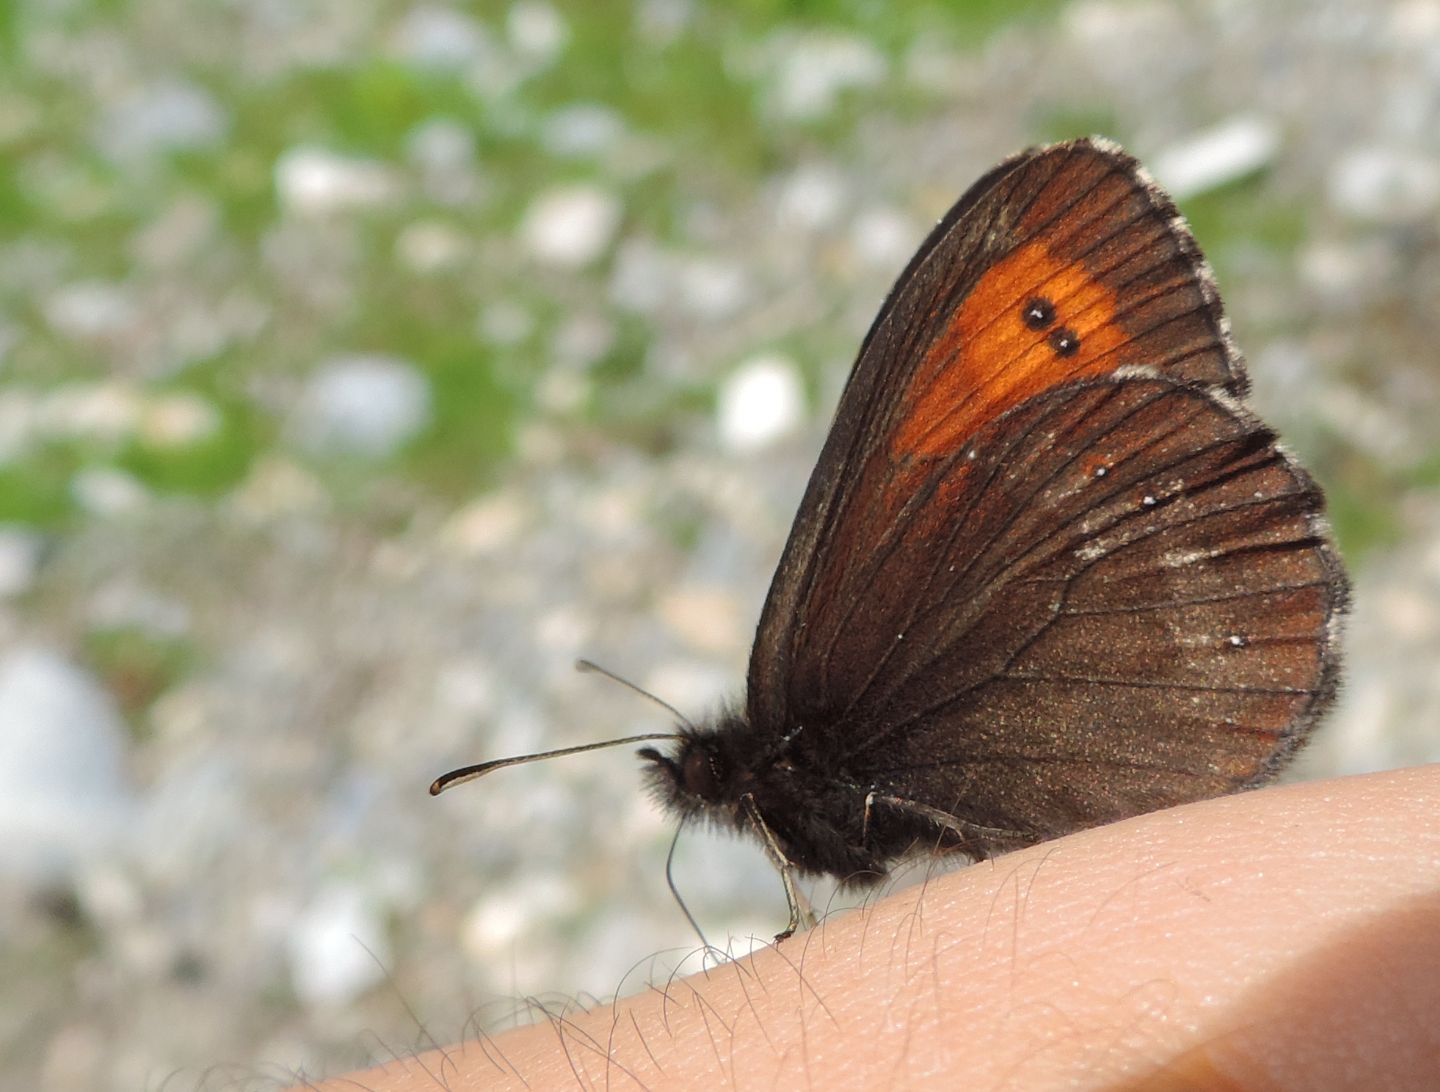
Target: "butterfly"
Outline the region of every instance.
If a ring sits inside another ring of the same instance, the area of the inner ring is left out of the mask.
[[[813,921],[794,876],[824,873],[852,884],[876,883],[915,852],[957,853],[976,860],[1128,816],[1258,786],[1273,777],[1301,745],[1336,693],[1348,581],[1327,525],[1322,490],[1243,401],[1249,384],[1209,269],[1182,217],[1135,159],[1101,138],[1029,149],[999,164],[977,181],[934,228],[890,292],[861,346],[759,618],[743,702],[704,724],[461,769],[436,781],[432,793],[513,762],[638,740],[671,739],[669,750],[640,749],[656,796],[686,823],[703,820],[758,837],[784,879],[791,919],[777,941]]]

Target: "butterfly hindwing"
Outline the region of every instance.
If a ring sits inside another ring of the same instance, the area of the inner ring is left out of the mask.
[[[1333,693],[1337,669],[1335,620],[1343,604],[1343,578],[1324,525],[1320,493],[1259,421],[1222,395],[1161,379],[1129,376],[1085,381],[1037,396],[977,435],[922,502],[900,520],[845,617],[816,627],[837,636],[824,653],[795,663],[797,691],[849,679],[845,708],[800,709],[801,723],[831,725],[827,748],[854,781],[931,804],[974,824],[1025,832],[1033,840],[1171,803],[1211,796],[1263,779],[1294,747]],[[894,594],[903,573],[915,594]]]

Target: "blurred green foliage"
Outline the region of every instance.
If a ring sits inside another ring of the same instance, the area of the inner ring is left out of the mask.
[[[198,650],[185,638],[157,633],[135,626],[95,628],[86,634],[82,651],[89,665],[104,682],[107,692],[115,697],[122,711],[138,733],[144,730],[148,721],[143,717],[153,700],[193,669],[199,656]]]

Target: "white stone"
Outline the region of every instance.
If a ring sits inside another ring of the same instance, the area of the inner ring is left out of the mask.
[[[478,499],[455,512],[442,528],[439,537],[439,542],[459,556],[466,557],[489,553],[514,544],[530,520],[531,512],[517,497],[503,492]]]
[[[431,394],[427,378],[408,362],[378,354],[337,357],[322,364],[309,381],[290,424],[291,434],[304,448],[321,453],[358,455],[379,460],[393,454],[427,425],[431,412]]]
[[[286,939],[292,984],[299,999],[310,1005],[338,1006],[352,1001],[384,978],[385,969],[391,962],[390,947],[377,901],[362,886],[336,882],[321,890],[294,922]]]
[[[234,511],[246,519],[262,522],[326,511],[330,496],[315,476],[289,459],[272,454],[258,457],[244,482],[226,498]]]
[[[579,907],[573,885],[563,878],[531,870],[522,884],[511,884],[478,899],[467,914],[462,930],[462,945],[476,958],[489,959],[506,952],[515,942],[528,933],[543,930],[577,911]]]
[[[395,247],[397,259],[414,272],[424,274],[440,272],[458,265],[469,252],[471,240],[447,224],[432,220],[424,220],[408,225],[397,238]]]
[[[844,209],[846,198],[846,186],[842,175],[831,166],[809,165],[797,169],[781,184],[776,205],[778,218],[782,224],[795,225],[807,230],[823,229],[836,222]]]
[[[1418,45],[1433,48],[1433,44],[1440,36],[1440,4],[1432,0],[1395,0],[1388,8],[1388,18],[1387,35],[1392,43],[1403,48]]]
[[[595,630],[594,620],[581,608],[573,606],[557,606],[540,614],[535,620],[532,631],[535,644],[545,655],[554,660],[578,658],[592,641]]]
[[[494,345],[508,347],[518,345],[532,335],[536,327],[535,317],[525,306],[515,300],[502,298],[489,301],[483,307],[477,319],[476,328],[479,337]]]
[[[549,152],[557,156],[575,158],[598,155],[610,149],[624,136],[625,128],[622,118],[612,109],[599,103],[576,103],[556,110],[545,119],[541,131],[541,142]]]
[[[540,261],[560,268],[580,269],[596,261],[612,243],[620,223],[622,208],[620,201],[610,193],[594,185],[578,184],[549,190],[537,197],[526,212],[520,228],[520,237],[527,250]]]
[[[660,697],[682,711],[701,711],[718,708],[735,697],[737,670],[743,670],[743,661],[737,661],[737,668],[709,666],[691,655],[658,662],[649,668],[641,684],[647,691]],[[671,829],[671,817],[654,808],[643,807],[635,810],[631,816],[638,832],[649,837]],[[735,648],[726,649],[726,655],[735,655]]]
[[[435,696],[437,704],[446,711],[471,719],[490,715],[503,688],[490,669],[467,656],[439,665],[435,675]]]
[[[143,860],[145,874],[162,886],[183,886],[236,844],[240,831],[253,830],[264,822],[249,806],[254,787],[240,768],[244,763],[214,738],[214,725],[228,715],[224,710],[226,699],[211,691],[206,698],[203,683],[187,699],[181,695],[178,708],[163,699],[155,707],[163,716],[153,724],[163,736],[167,759],[147,782],[140,813],[134,826],[135,856]],[[205,724],[185,730],[184,717],[199,713]],[[189,733],[189,746],[179,742]],[[188,715],[184,705],[192,705]]]
[[[555,363],[566,371],[587,369],[601,360],[613,349],[618,335],[613,321],[599,314],[588,312],[577,312],[562,322],[553,335],[552,352]]]
[[[461,207],[473,207],[482,189],[482,178],[476,167],[475,137],[472,128],[454,118],[436,117],[417,125],[406,137],[406,158],[419,175],[419,187],[425,196],[438,203]]]
[[[1190,136],[1153,156],[1150,165],[1155,178],[1177,201],[1209,191],[1252,174],[1269,164],[1278,152],[1280,144],[1280,129],[1273,120],[1253,115],[1241,115]]]
[[[512,47],[515,51],[533,62],[546,63],[553,61],[569,40],[569,27],[556,9],[541,0],[519,0],[510,6],[506,25]]]
[[[418,125],[407,135],[406,146],[407,158],[414,164],[428,171],[450,171],[469,168],[475,160],[476,148],[474,132],[469,126],[454,118],[441,117],[430,119]]]
[[[641,238],[629,238],[619,246],[611,273],[610,284],[610,297],[618,307],[641,314],[653,314],[660,310],[666,301],[675,276],[676,259],[652,240]]]
[[[136,318],[136,309],[131,293],[124,285],[98,280],[81,280],[59,287],[42,302],[43,312],[46,320],[57,333],[73,339],[97,339],[113,336],[127,328]]]
[[[1342,155],[1332,170],[1328,188],[1330,201],[1339,210],[1358,219],[1389,223],[1402,223],[1433,216],[1440,203],[1440,164],[1433,157],[1404,149],[1372,146],[1352,150]]]
[[[91,466],[78,471],[71,480],[70,491],[76,503],[87,512],[99,516],[118,516],[136,511],[148,501],[149,493],[143,484],[128,472],[113,467]]]
[[[212,436],[220,427],[221,415],[212,403],[200,396],[189,392],[173,392],[152,397],[141,409],[138,430],[140,437],[148,443],[159,447],[176,447],[194,444]]]
[[[1356,239],[1315,239],[1300,249],[1297,261],[1297,272],[1305,285],[1323,296],[1330,306],[1352,310],[1394,283],[1400,259],[1396,251],[1381,234],[1371,233]]]
[[[106,380],[98,382],[74,382],[61,385],[45,393],[37,408],[37,424],[44,433],[54,437],[111,444],[121,442],[133,435],[139,424],[143,403],[136,391],[129,383],[119,380]]]
[[[733,593],[725,588],[691,584],[678,586],[666,592],[658,602],[657,616],[681,639],[698,652],[714,654],[734,654],[744,646],[751,621],[746,610],[742,610]]]
[[[905,216],[890,208],[878,207],[865,210],[856,217],[851,228],[852,245],[861,260],[875,267],[902,269],[915,250],[921,237],[915,225]]]
[[[122,765],[126,728],[110,697],[93,677],[50,649],[22,646],[0,655],[0,873],[37,883],[71,875],[85,862],[111,854],[119,832],[125,830],[133,802]]]
[[[44,428],[34,392],[16,387],[0,384],[0,463],[16,462],[25,457],[36,443],[44,441]]]
[[[634,10],[635,28],[638,35],[649,45],[657,49],[673,43],[688,27],[693,25],[698,14],[694,0],[638,0]]]
[[[220,141],[228,127],[228,119],[223,109],[206,91],[195,85],[170,79],[137,89],[121,98],[105,111],[97,135],[97,142],[112,158],[139,160],[164,152],[209,147]]]
[[[535,390],[535,405],[547,414],[563,416],[572,415],[585,406],[591,395],[593,384],[587,376],[566,368],[553,368],[546,372],[537,383]]]
[[[713,321],[732,315],[743,309],[749,297],[750,273],[742,264],[717,257],[698,256],[679,262],[675,271],[680,301],[689,313]]]
[[[411,9],[400,19],[395,36],[396,51],[403,60],[421,67],[439,69],[454,69],[472,63],[484,55],[486,42],[486,30],[475,19],[452,8],[423,3]]]
[[[341,155],[321,148],[298,147],[281,154],[275,166],[275,181],[280,203],[293,214],[316,216],[384,204],[396,194],[397,186],[385,165],[377,161]]]
[[[10,598],[24,593],[31,587],[40,565],[44,543],[42,537],[34,532],[21,527],[4,526],[0,528],[0,598]]]
[[[760,450],[794,430],[802,419],[804,407],[804,394],[798,368],[792,360],[780,354],[764,354],[751,358],[742,364],[721,388],[718,407],[718,429],[721,442],[732,451],[747,453]]]
[[[884,57],[874,46],[860,38],[845,35],[813,33],[783,44],[777,69],[774,90],[774,104],[781,115],[797,119],[815,119],[830,113],[837,104],[840,95],[847,90],[878,85],[887,77],[888,65]]]
[[[193,620],[190,603],[144,585],[121,579],[105,582],[93,592],[87,605],[86,620],[91,627],[102,629],[133,629],[142,631],[155,638],[181,639],[191,632]]]

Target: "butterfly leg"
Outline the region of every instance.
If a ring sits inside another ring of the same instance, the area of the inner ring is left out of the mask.
[[[802,926],[807,929],[814,928],[817,920],[809,901],[795,883],[795,867],[785,854],[774,834],[761,816],[752,794],[746,793],[741,799],[741,804],[760,837],[773,864],[780,873],[789,908],[789,921],[785,930],[774,937],[777,944],[793,935]]]
[[[1035,839],[1024,832],[973,823],[927,804],[870,790],[865,801],[867,826],[871,806],[876,803],[892,807],[922,817],[959,836],[962,850],[968,853],[976,843],[977,837],[980,842],[1009,841],[1028,843]],[[973,852],[973,857],[982,857],[988,854]]]

